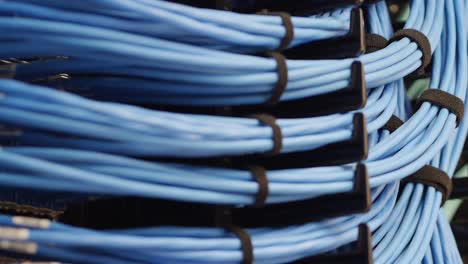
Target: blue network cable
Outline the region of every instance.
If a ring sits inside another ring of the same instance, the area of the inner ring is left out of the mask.
[[[289,228],[290,238],[273,232],[259,233],[259,250],[266,252],[256,256],[259,263],[265,263],[284,262],[313,254],[328,251],[355,240],[357,236],[356,228],[357,224],[364,221],[370,223],[373,230],[382,223],[388,214],[396,198],[396,185],[386,188],[384,193],[382,188],[377,188],[374,193],[375,201],[372,211],[363,218],[360,216],[349,218],[348,217],[331,221],[325,225],[330,226],[330,231],[333,230],[328,236],[323,237],[322,224],[312,224],[297,228]],[[157,261],[160,263],[176,263],[181,262],[188,263],[197,262],[197,258],[192,258],[190,251],[185,253],[187,257],[177,254],[177,256],[171,256],[158,252],[152,255],[146,251],[136,255],[134,250],[131,250],[132,254],[125,254],[125,250],[113,250],[109,254],[109,250],[105,250],[99,255],[119,254],[114,257],[117,264],[124,259],[130,259],[127,263],[133,263],[136,261]],[[85,246],[82,251],[83,253],[77,255],[77,250],[57,249],[46,245],[44,246],[39,246],[38,255],[43,256],[53,257],[56,259],[63,260],[78,259],[84,261],[95,255],[89,253]],[[168,232],[185,233],[193,233],[194,231],[179,229],[166,230],[162,227],[161,231],[155,230],[135,230],[136,233],[143,233],[145,238],[153,233],[156,238],[160,232],[163,237],[169,236]],[[261,247],[262,243],[270,244],[272,239],[272,235],[282,237],[283,241],[297,241],[297,246],[293,248],[289,246],[279,252],[278,249],[283,248],[282,245],[273,245],[267,248]],[[239,244],[236,238],[230,237],[229,240],[235,245],[234,250],[230,250],[234,258],[231,262],[226,257],[220,256],[212,260],[213,262],[236,263],[241,257],[238,251]],[[207,234],[212,233],[210,236],[219,237],[219,235],[225,236],[223,231],[219,230],[206,230]],[[371,101],[377,102],[377,100],[383,92],[383,89],[378,89],[380,90],[376,97],[371,96]],[[197,251],[194,255],[206,255],[206,253]],[[206,239],[197,239],[196,244],[201,245],[200,242]],[[386,89],[393,92],[397,90],[391,88]],[[217,242],[215,249],[220,250]],[[304,237],[305,234],[310,234],[309,238]],[[178,244],[176,235],[174,243]],[[141,243],[148,245],[144,239]],[[129,231],[130,239],[133,232]],[[349,174],[350,180],[353,174]],[[278,252],[273,254],[267,252]],[[304,173],[304,177],[309,176]],[[84,232],[82,229],[77,231]]]
[[[250,141],[257,136],[266,142],[255,150],[262,152],[271,148],[271,132],[254,120],[193,115],[185,116],[157,111],[148,111],[121,104],[101,103],[14,81],[3,81],[0,88],[5,97],[0,100],[3,115],[2,122],[20,127],[22,134],[14,136],[24,146],[4,147],[0,154],[0,163],[6,167],[1,182],[9,186],[103,194],[152,196],[178,199],[167,188],[156,193],[147,186],[185,184],[188,200],[227,202],[228,200],[239,204],[251,204],[257,188],[248,172],[244,171],[138,161],[133,159],[99,152],[109,152],[121,155],[136,155],[129,148],[136,141],[143,145],[159,137],[167,137],[174,141],[185,140],[190,142],[197,133],[209,139]],[[369,117],[370,153],[367,165],[373,190],[373,207],[369,213],[278,229],[265,228],[248,230],[253,240],[256,263],[282,263],[329,251],[356,240],[358,223],[366,222],[373,231],[374,256],[376,263],[441,263],[462,263],[444,216],[439,212],[442,196],[434,188],[412,183],[406,184],[398,198],[398,181],[428,164],[442,169],[452,176],[467,133],[466,116],[456,130],[456,115],[429,103],[424,103],[395,133],[379,130],[392,114],[407,120],[406,104],[401,76],[388,74],[388,78],[380,80],[383,86],[371,90],[369,104],[363,111]],[[24,249],[24,253],[66,261],[78,260],[85,263],[92,257],[101,262],[124,263],[146,262],[169,263],[238,263],[242,258],[238,239],[220,229],[185,228],[163,227],[99,232],[53,223],[46,228],[22,227],[10,217],[4,215],[0,220],[1,224],[15,227],[0,233],[0,248],[5,250]],[[467,82],[467,25],[465,16],[468,5],[466,1],[422,1],[414,0],[408,26],[433,30],[432,45],[436,42],[431,86],[455,95],[465,101]],[[267,172],[272,188],[271,202],[282,202],[302,199],[352,189],[353,165],[283,170]],[[290,145],[290,151],[296,151],[305,144],[302,139],[318,135],[339,140],[334,134],[338,129],[350,133],[351,114],[315,118],[278,121],[287,135],[302,140]],[[390,37],[392,32],[384,2],[369,7],[371,31]],[[55,133],[64,132],[84,138],[95,137],[104,143],[117,139],[132,142],[119,147],[118,151],[110,151],[96,144],[83,144],[83,140],[62,138]],[[193,194],[187,191],[211,184],[211,194],[199,192]],[[309,143],[306,148],[314,148],[327,142],[320,138]],[[131,132],[139,132],[145,130],[144,137],[130,140]],[[194,177],[190,183],[178,181],[178,177],[183,178]],[[376,53],[384,53],[404,40]],[[390,63],[391,58],[387,58],[378,63]],[[60,109],[74,109],[71,114]],[[61,121],[74,121],[63,126]],[[228,197],[229,191],[237,194]],[[300,63],[325,63],[305,61]],[[405,64],[398,60],[391,63]],[[172,133],[176,129],[184,133]],[[231,133],[238,129],[243,133]],[[225,147],[223,154],[231,150]]]
[[[268,152],[273,146],[271,128],[252,118],[217,117],[202,115],[188,115],[145,109],[128,105],[92,101],[70,94],[13,81],[5,80],[0,83],[0,91],[4,96],[0,101],[0,108],[3,112],[0,122],[24,129],[20,136],[13,136],[21,145],[42,145],[85,149],[132,156],[199,157],[226,155],[236,155]],[[353,129],[352,124],[353,113],[347,114],[312,118],[280,119],[276,121],[283,131],[283,153],[316,149],[327,144],[351,139]],[[391,87],[376,89],[371,93],[369,105],[362,111],[368,119],[368,131],[372,133],[385,124],[390,117],[396,105],[396,91]]]
[[[93,93],[101,99],[123,101],[128,97],[134,103],[158,103],[184,105],[240,105],[264,103],[270,96],[272,89],[278,80],[276,63],[274,59],[214,50],[110,29],[67,22],[20,17],[13,19],[5,15],[0,21],[0,27],[7,33],[2,37],[6,40],[0,52],[1,57],[14,57],[21,58],[67,56],[67,60],[49,61],[33,63],[18,68],[18,78],[31,80],[62,73],[74,75],[111,75],[111,77],[92,78],[89,85],[95,87]],[[348,85],[351,73],[350,66],[354,59],[341,60],[287,60],[289,80],[287,88],[280,100],[288,101],[326,93],[342,89]],[[356,58],[364,64],[368,88],[375,88],[402,78],[420,67],[422,54],[414,42],[406,38],[391,44],[385,49]],[[438,47],[443,23],[443,1],[413,0],[414,9],[406,27],[417,29],[427,35],[433,50]],[[136,78],[136,84],[143,87],[140,92],[133,84]],[[86,84],[78,79],[80,88]],[[102,87],[92,80],[100,80]],[[145,80],[151,80],[152,86]],[[119,1],[125,3],[131,1]]]
[[[72,257],[65,254],[73,247],[72,253],[86,256],[91,249],[95,252],[99,250],[101,256],[109,256],[125,263],[131,263],[136,261],[147,262],[179,263],[183,262],[194,263],[206,262],[217,263],[238,263],[242,257],[239,251],[239,241],[221,229],[181,228],[164,227],[102,232],[76,228],[52,222],[47,229],[29,229],[27,236],[17,237],[1,237],[6,240],[24,243],[33,243],[37,246],[37,250],[29,253],[41,256],[56,256],[49,253],[58,251],[64,255],[56,260],[70,261]],[[279,229],[267,229],[263,228],[248,230],[254,242],[256,263],[282,263],[337,248],[357,239],[356,225],[361,222],[368,222],[372,229],[382,224],[388,215],[396,199],[397,183],[374,191],[374,205],[371,211],[364,215],[359,215],[331,220],[321,223],[313,223]],[[11,217],[3,216],[1,221],[2,225],[14,226],[19,227]],[[219,253],[213,255],[214,250]],[[50,247],[51,242],[55,245]]]
[[[448,140],[450,129],[441,130],[446,121],[448,114],[442,110],[440,114],[437,114],[437,107],[431,107],[426,103],[422,107],[402,128],[376,144],[370,151],[371,157],[370,161],[366,162],[368,167],[372,186],[377,186],[403,178],[419,169],[437,153]],[[143,151],[144,147],[148,147],[150,140],[146,141],[140,132],[138,136],[133,136],[131,140],[142,140],[137,149],[133,144],[117,144],[113,149],[108,147],[102,146],[108,143],[104,140],[116,140],[115,134],[108,133],[109,129],[102,129],[101,133],[103,142],[93,142],[86,144],[88,140],[82,140],[63,138],[45,135],[40,132],[26,130],[21,134],[20,139],[22,144],[45,145],[50,145],[60,147],[82,148],[107,152],[122,151],[118,154],[132,155],[136,154],[130,150],[123,148],[125,146],[134,147],[135,151],[139,151],[138,155]],[[46,123],[47,119],[39,120],[35,109],[34,118],[25,119],[26,115],[22,115],[20,119],[18,116],[12,116],[6,121],[8,110],[3,117],[4,122],[15,122],[11,124],[30,127],[36,125],[36,129],[47,130],[51,130],[54,132],[65,132],[58,126],[63,126],[64,121],[70,121],[69,115],[66,119],[57,119],[61,123],[53,126]],[[91,101],[55,92],[38,89],[32,89],[22,88],[21,84],[12,82],[9,85],[16,85],[14,89],[10,89],[13,93],[17,94],[30,93],[48,100],[55,100],[55,95],[62,98],[66,98],[67,103],[66,108],[71,109],[74,101],[85,102],[91,106]],[[341,186],[350,190],[352,183],[352,166],[346,167],[332,167],[326,168],[327,173],[330,180],[333,184],[337,184],[331,190],[337,191],[344,190],[336,187]],[[127,111],[124,115],[127,119],[132,111],[139,115],[134,118],[142,119],[141,117],[144,112],[137,111],[132,107],[123,107],[122,105],[102,104],[112,106],[108,111],[102,112],[103,108],[98,103],[95,107],[93,102],[93,109],[99,109],[100,114],[112,112],[113,115],[117,113],[112,110],[117,108],[121,111]],[[88,132],[81,132],[82,127],[80,122],[77,125],[66,128],[68,132],[76,133],[75,136],[79,135],[87,137],[98,135],[99,129]],[[187,128],[191,133],[176,139],[178,143],[182,139],[189,138],[198,129],[202,130],[206,128],[204,125],[200,126],[200,121],[196,120],[197,127],[191,126]],[[172,150],[169,148],[162,149],[159,141],[157,146],[151,148],[152,155],[160,151],[167,155]],[[215,130],[211,129],[212,132],[206,136],[207,138],[222,137],[223,141],[232,136],[225,136],[219,135],[220,129]],[[389,114],[385,114],[386,118],[381,121],[380,126],[374,126],[371,122],[369,127],[371,132],[380,127],[388,120]],[[330,117],[319,117],[321,127],[324,124],[331,130],[335,127],[329,123],[324,123]],[[108,122],[113,124],[111,131],[115,131],[115,125],[120,126],[125,126],[125,123],[120,120]],[[58,107],[54,108],[42,110],[42,112],[47,111],[52,114],[62,114]],[[320,168],[310,168],[307,172],[318,172],[314,175],[319,175],[325,171]],[[253,188],[252,183],[248,173],[243,171],[243,181],[247,180]],[[171,117],[158,122],[158,124],[164,122],[164,125],[169,125],[168,119],[174,120],[174,114],[169,114]],[[32,100],[26,103],[22,103],[23,107],[33,108],[34,103]],[[242,136],[249,137],[246,128],[242,127]],[[154,129],[146,129],[141,133],[155,133]],[[427,134],[424,144],[419,144],[420,139]],[[215,154],[232,153],[233,149],[227,149],[226,152],[219,152]],[[454,115],[447,122],[454,126]],[[135,123],[127,126],[134,129],[139,126]],[[324,181],[321,179],[313,179],[319,177],[307,176],[315,181]],[[80,118],[91,118],[91,115],[86,115],[83,113]],[[284,120],[291,124],[301,120]],[[2,103],[9,100],[10,96],[7,94]],[[177,136],[169,130],[171,139]],[[303,141],[296,143],[304,148],[304,141]],[[110,173],[109,169],[104,170],[100,168],[101,172]],[[327,136],[334,135],[327,130],[325,130]],[[173,141],[164,140],[163,144],[172,143]],[[387,152],[378,153],[379,147]],[[34,123],[24,121],[33,119],[37,121]],[[173,151],[179,153],[181,149],[174,148]],[[392,108],[386,108],[390,113],[395,110]],[[218,127],[220,118],[215,118]],[[185,151],[189,145],[183,143]],[[202,155],[197,148],[196,155]],[[188,168],[187,171],[193,171],[193,168]],[[9,88],[5,85],[5,93]],[[184,151],[183,155],[191,155]],[[323,141],[314,145],[324,144]],[[156,134],[161,134],[165,132],[156,132]],[[381,158],[374,160],[374,156]],[[123,172],[119,172],[119,176],[122,176]],[[346,115],[349,120],[352,116]],[[73,111],[73,116],[78,111]],[[144,120],[148,120],[147,114]],[[262,128],[264,131],[270,128]],[[348,129],[348,135],[352,134]],[[206,151],[206,145],[202,149]],[[394,151],[392,154],[387,151]],[[242,203],[247,203],[244,199]],[[264,141],[270,141],[268,138]],[[397,152],[397,154],[388,156]],[[383,90],[387,91],[388,87]],[[426,117],[421,120],[422,116]],[[435,123],[431,124],[434,119]],[[263,151],[267,150],[266,146]],[[407,152],[411,149],[411,153]],[[376,151],[379,155],[375,155]],[[346,174],[342,172],[346,170]],[[65,109],[65,106],[60,107]],[[183,121],[186,122],[187,118]],[[233,173],[228,171],[229,174]]]
[[[0,14],[4,16],[12,15],[25,17],[45,21],[53,18],[54,21],[114,30],[152,37],[216,49],[235,51],[250,52],[269,50],[273,50],[280,46],[282,39],[286,34],[285,28],[282,24],[282,19],[278,16],[251,15],[222,11],[195,8],[163,1],[102,1],[99,8],[106,11],[96,13],[81,6],[59,5],[53,1],[23,1],[5,1],[0,10]],[[294,36],[290,46],[341,36],[349,33],[349,26],[350,8],[308,17],[292,17]],[[91,5],[96,5],[94,0]]]
[[[80,192],[94,192],[104,194],[124,194],[194,201],[243,204],[251,204],[258,188],[256,183],[252,179],[249,171],[201,167],[185,165],[137,161],[133,159],[74,149],[62,149],[44,148],[51,143],[47,142],[43,147],[5,147],[3,152],[0,156],[1,163],[13,167],[30,169],[27,173],[19,173],[13,168],[14,180],[10,181],[12,175],[3,175],[3,184],[11,184],[15,186],[28,185],[32,182],[36,182],[36,188],[45,188],[49,190],[64,190]],[[271,192],[268,202],[280,202],[305,199],[328,193],[332,193],[351,190],[353,185],[353,165],[339,169],[334,175],[326,178],[310,176],[328,173],[328,168],[313,168],[280,170],[268,172]],[[389,99],[395,94],[394,89],[375,89],[369,99],[370,106],[379,104],[377,113],[386,106],[392,113],[396,100],[387,106]],[[48,113],[56,112],[79,113],[79,108],[70,112],[71,105],[53,108]],[[28,145],[20,139],[29,133],[27,128],[20,133],[14,134],[13,138],[19,143]],[[35,175],[56,175],[57,185],[50,184],[52,179],[38,179]],[[67,102],[71,102],[79,97],[48,90],[51,94],[65,96]],[[64,176],[69,180],[73,178],[82,184],[67,184],[62,180]],[[22,90],[39,92],[47,89],[36,87],[30,90],[31,85]],[[173,120],[182,115],[176,114],[158,123],[166,124],[168,120]],[[44,139],[39,137],[29,141],[36,145]],[[125,125],[123,121],[109,121],[105,123],[112,124]],[[139,130],[139,138],[143,134],[154,129]],[[21,91],[20,86],[10,90],[15,94]],[[81,114],[80,118],[98,116],[98,115]],[[144,116],[146,121],[151,121],[148,115],[138,115],[137,118]],[[142,125],[136,124],[127,126],[132,129]],[[341,179],[347,180],[337,184],[333,181]],[[166,191],[155,192],[156,188],[161,188]],[[90,184],[96,187],[95,191],[89,188]],[[131,114],[128,110],[125,114],[128,118]],[[119,190],[118,185],[123,186],[125,190]],[[376,96],[381,96],[388,99],[382,100]],[[368,130],[374,130],[371,123]],[[186,177],[194,177],[189,182]],[[15,86],[20,83],[11,81]],[[382,123],[387,121],[389,113],[387,116]],[[99,188],[96,181],[101,181]],[[128,185],[132,180],[135,185]],[[33,104],[27,103],[22,103],[26,106]],[[220,121],[227,118],[216,118]],[[383,125],[375,126],[375,130]],[[374,115],[369,111],[370,118]],[[41,161],[26,158],[41,159]],[[105,106],[101,102],[97,105]],[[66,120],[71,120],[69,115]],[[145,186],[145,192],[141,186]]]
[[[438,108],[427,103],[425,103],[419,111],[399,130],[377,144],[370,152],[370,160],[366,162],[371,176],[371,185],[376,186],[403,178],[419,169],[435,155],[443,146],[447,141],[450,134],[450,128],[455,126],[455,120],[454,115],[448,116],[447,110],[442,110],[438,114]],[[46,144],[55,146],[92,149],[96,151],[113,152],[116,148],[119,152],[123,146],[128,146],[123,154],[132,155],[131,149],[138,148],[139,154],[143,153],[151,140],[146,141],[144,137],[140,135],[131,137],[131,140],[141,140],[141,145],[131,144],[117,144],[113,149],[106,146],[106,144],[112,144],[105,141],[110,136],[106,131],[99,134],[99,130],[82,131],[74,128],[82,127],[81,124],[69,127],[68,130],[60,130],[69,120],[62,119],[53,125],[46,125],[45,119],[33,124],[29,121],[27,126],[37,126],[36,129],[51,129],[55,132],[65,132],[88,137],[93,136],[93,137],[100,136],[103,142],[89,142],[88,140],[64,139],[27,131],[21,136],[27,144]],[[27,119],[23,115],[21,119],[17,116],[9,118],[8,122],[15,122],[14,125],[25,125],[20,123],[34,118]],[[341,177],[334,173],[341,173],[342,168],[330,168],[329,172],[330,176]],[[192,134],[197,129],[205,129],[205,126],[189,127],[190,132],[184,138]],[[164,151],[165,156],[169,154],[172,148],[159,146],[159,151]],[[25,92],[38,94],[44,90],[23,89]],[[216,132],[207,136],[211,138],[220,134],[220,130],[216,128]],[[347,183],[349,187],[351,183],[349,178],[345,179],[341,178],[343,183]],[[312,148],[319,146],[330,141],[323,141],[312,146]],[[202,150],[207,151],[206,148],[210,148],[211,144],[205,144]],[[243,136],[250,136],[245,129],[242,129]],[[17,94],[22,90],[19,86],[14,89]],[[156,146],[151,149],[153,155],[158,150]],[[300,146],[307,147],[305,141],[300,141]],[[419,144],[421,138],[425,138],[424,144]],[[113,124],[123,124],[122,122],[116,121],[112,121]],[[174,152],[180,153],[179,148],[173,148]],[[117,138],[113,133],[111,139],[115,141]],[[2,118],[5,122],[8,115],[5,114]],[[233,153],[219,152],[214,155]],[[170,133],[171,139],[178,135]],[[465,89],[461,88],[459,93],[463,94]],[[325,133],[326,136],[330,136],[335,133]],[[197,155],[202,155],[199,149],[197,149]],[[329,117],[323,117],[320,121],[326,120]],[[36,113],[34,120],[39,120]],[[302,149],[295,148],[291,150],[297,151]],[[119,109],[123,111],[122,105],[119,105]],[[435,73],[434,76],[438,76],[442,73]],[[230,122],[237,119],[229,118]],[[270,141],[271,148],[271,140],[265,138],[265,141]],[[262,151],[266,151],[269,148],[265,147]],[[69,101],[72,96],[67,95]],[[348,137],[352,133],[348,130]],[[168,144],[175,144],[173,140]],[[233,151],[232,147],[226,151]],[[445,124],[447,129],[442,130]],[[296,122],[293,120],[288,120],[288,122]],[[187,146],[183,143],[185,151]],[[371,122],[369,127],[374,127]],[[261,128],[264,130],[270,130],[267,128]],[[189,155],[186,151],[183,155]],[[383,125],[386,120],[379,124]],[[155,130],[144,130],[147,132]],[[54,115],[58,112],[54,110]],[[235,147],[240,147],[238,143]],[[249,143],[249,147],[254,146]],[[349,120],[352,116],[348,115]],[[197,125],[201,124],[197,121]],[[288,135],[288,131],[284,134]],[[219,147],[218,143],[215,147]],[[28,105],[33,105],[28,102]],[[328,127],[333,127],[327,124]]]
[[[424,188],[420,183],[412,193],[416,197],[411,199],[412,206],[404,213],[400,211],[394,211],[387,226],[377,231],[379,239],[373,243],[379,243],[374,253],[379,263],[386,263],[395,261],[399,263],[412,263],[423,259],[437,263],[462,263],[452,238],[448,235],[451,231],[441,234],[440,228],[447,230],[447,220],[442,216],[438,217],[441,198],[440,194],[436,194],[435,190],[431,187]],[[450,62],[450,57],[456,61],[455,65],[461,69],[458,75],[456,70],[445,75],[435,75],[447,77],[449,85],[459,85],[463,87],[467,87],[466,66],[467,51],[466,34],[466,23],[463,22],[464,16],[462,12],[463,8],[462,1],[447,2],[447,22],[453,27],[447,27],[446,37],[450,39],[450,34],[457,34],[456,38],[461,41],[446,42],[454,47],[442,48],[436,52],[434,64],[435,68],[440,67],[439,59],[449,57],[448,62]],[[464,142],[466,137],[466,131],[464,127],[466,123],[466,117],[456,134],[431,162],[432,165],[441,168],[453,176],[455,164],[458,159],[460,152],[453,155],[453,143],[458,142]],[[441,237],[448,242],[453,242],[442,250],[440,241]],[[391,224],[405,227],[401,229],[390,228]],[[428,255],[426,251],[430,246],[434,252]],[[406,186],[405,191],[411,190],[414,186]],[[436,76],[433,80],[432,85],[439,80]],[[458,52],[457,56],[449,51],[453,50]],[[452,67],[450,63],[446,63],[445,67]],[[444,255],[442,251],[449,251],[448,255]],[[414,223],[410,225],[405,224],[404,221]],[[434,233],[432,241],[428,236]],[[421,213],[416,213],[416,220],[414,208]],[[387,239],[382,239],[384,233]],[[438,220],[441,224],[436,224]]]

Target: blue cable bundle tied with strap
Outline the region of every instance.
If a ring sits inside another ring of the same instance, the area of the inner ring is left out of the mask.
[[[468,129],[468,117],[464,114],[468,83],[468,0],[415,0],[390,3],[383,1],[230,1],[88,0],[75,2],[55,0],[0,0],[0,188],[0,255],[13,264],[21,260],[73,263],[464,263],[443,207],[454,189],[455,198],[468,197],[462,180],[451,180],[463,164],[462,154]],[[413,79],[424,79],[429,83],[411,103],[407,89]],[[404,27],[395,32],[392,23],[407,10]]]

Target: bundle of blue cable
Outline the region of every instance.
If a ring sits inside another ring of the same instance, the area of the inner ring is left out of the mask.
[[[277,15],[247,14],[198,8],[157,0],[86,0],[75,2],[55,0],[2,0],[0,7],[0,58],[9,65],[15,64],[14,79],[0,79],[0,123],[5,130],[0,135],[0,188],[17,192],[23,196],[13,195],[17,201],[31,199],[47,200],[45,207],[60,207],[68,202],[85,201],[92,197],[136,197],[198,204],[211,204],[241,208],[257,205],[261,184],[245,166],[218,166],[191,161],[223,157],[236,158],[249,156],[249,162],[277,147],[275,127],[251,116],[226,116],[173,112],[142,107],[150,104],[177,107],[212,107],[261,105],[268,101],[280,78],[277,59],[258,55],[279,48],[287,34],[283,18]],[[251,244],[251,259],[247,262],[245,239],[222,226],[205,227],[168,225],[120,229],[98,230],[24,216],[0,215],[0,250],[15,257],[71,263],[269,263],[323,263],[324,259],[308,257],[341,254],[360,239],[360,224],[365,223],[372,233],[371,244],[374,263],[462,263],[448,220],[440,208],[447,195],[429,184],[407,180],[428,166],[451,177],[455,174],[468,130],[468,117],[428,100],[422,100],[414,113],[407,98],[403,78],[421,68],[427,55],[419,43],[409,36],[389,41],[385,48],[355,58],[337,59],[286,59],[287,83],[279,103],[320,96],[345,89],[352,78],[351,66],[356,60],[363,64],[368,103],[362,108],[343,113],[309,117],[279,118],[274,121],[281,134],[280,156],[302,152],[310,152],[354,138],[354,115],[362,113],[366,120],[369,148],[366,160],[338,165],[323,164],[298,167],[266,168],[267,192],[265,206],[283,205],[355,191],[356,170],[365,165],[371,190],[371,208],[365,212],[280,227],[248,227],[243,231]],[[464,103],[468,86],[468,0],[412,0],[405,29],[414,29],[426,36],[432,52],[430,88]],[[348,35],[352,7],[308,16],[291,16],[294,35],[286,49]],[[391,39],[394,33],[386,1],[365,5],[367,31]],[[388,122],[396,117],[404,121],[396,129],[389,129]],[[0,200],[12,199],[5,191]],[[159,211],[153,213],[162,216],[171,212]]]

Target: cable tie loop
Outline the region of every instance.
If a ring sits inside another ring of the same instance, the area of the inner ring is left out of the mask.
[[[404,122],[396,116],[394,115],[392,115],[390,119],[387,122],[382,128],[382,129],[387,130],[391,133],[395,132],[396,130],[404,124]]]
[[[255,203],[255,207],[264,207],[269,193],[269,183],[265,168],[259,166],[255,166],[251,165],[252,166],[247,166],[250,171],[254,180],[257,182],[258,186],[258,191],[256,195]]]
[[[277,104],[280,100],[287,87],[288,81],[288,71],[286,59],[281,53],[275,52],[269,52],[268,51],[267,56],[271,57],[276,60],[277,68],[277,73],[278,79],[273,89],[270,98],[264,103],[267,105],[273,105]]]
[[[242,264],[253,264],[254,260],[253,244],[250,236],[246,231],[239,227],[230,225],[232,226],[230,226],[226,227],[227,230],[232,233],[239,238],[240,242],[241,242],[242,256]]]
[[[384,37],[378,34],[367,34],[366,37],[366,53],[370,53],[378,51],[388,46],[388,40]]]
[[[271,12],[266,9],[265,9],[257,13],[263,15],[276,16],[280,17],[285,30],[285,33],[281,41],[279,46],[276,49],[276,51],[280,51],[288,48],[294,38],[294,27],[291,16],[289,13],[285,12]]]
[[[424,91],[418,99],[417,104],[417,108],[419,108],[423,102],[429,102],[435,105],[446,109],[450,112],[456,115],[457,119],[457,128],[463,119],[464,115],[464,103],[461,99],[456,96],[444,91],[437,89],[429,89]]]
[[[442,170],[438,168],[428,165],[426,165],[411,175],[403,179],[401,183],[420,183],[424,185],[434,187],[437,191],[441,192],[443,196],[442,201],[442,206],[448,198],[449,198],[453,188],[452,185],[452,181],[448,174]]]
[[[272,156],[280,154],[283,147],[283,137],[282,132],[280,127],[276,122],[276,118],[270,115],[266,114],[255,114],[257,115],[252,115],[251,117],[256,119],[262,124],[271,127],[272,131],[273,146],[272,150],[271,150],[267,152],[263,154],[267,156]]]
[[[419,49],[422,53],[422,59],[421,57],[422,62],[421,66],[414,72],[420,75],[424,75],[426,68],[430,65],[432,58],[432,50],[431,45],[429,40],[425,34],[417,30],[413,29],[403,29],[396,32],[393,36],[388,42],[388,44],[392,43],[392,42],[400,40],[406,37],[410,39],[411,41],[416,43]]]

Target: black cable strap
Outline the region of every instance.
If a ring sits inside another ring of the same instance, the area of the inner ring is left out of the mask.
[[[384,37],[380,35],[376,34],[367,34],[366,37],[366,53],[371,53],[385,48],[388,44],[388,40]]]
[[[394,115],[391,116],[391,117],[383,127],[383,129],[387,130],[391,133],[395,132],[396,130],[404,124],[404,122],[400,119]]]
[[[266,54],[274,59],[275,59],[277,66],[277,73],[278,79],[273,89],[272,93],[270,97],[265,103],[267,105],[274,105],[278,103],[279,102],[282,95],[286,89],[288,81],[288,70],[287,66],[286,59],[281,53],[275,52],[269,52]]]
[[[227,226],[226,229],[237,236],[239,239],[241,243],[242,255],[243,255],[242,262],[244,264],[252,264],[254,261],[253,245],[251,239],[250,235],[244,230],[242,228],[235,226]]]
[[[294,27],[290,14],[289,14],[285,12],[265,12],[264,14],[268,15],[272,15],[279,16],[285,29],[285,34],[281,41],[279,47],[275,50],[280,51],[288,48],[294,38]]]
[[[403,29],[398,31],[397,31],[389,41],[388,44],[392,43],[392,42],[400,40],[406,37],[417,44],[419,49],[422,53],[422,63],[420,67],[414,72],[421,75],[425,73],[425,69],[428,67],[431,62],[432,58],[432,50],[431,45],[426,35],[418,30],[412,29]]]
[[[457,128],[463,119],[464,113],[464,103],[461,99],[456,96],[444,91],[437,89],[429,89],[424,91],[422,95],[418,98],[417,107],[418,109],[423,102],[429,102],[440,107],[444,108],[448,110],[452,113],[456,115],[457,119]]]
[[[283,138],[281,129],[276,122],[276,118],[270,115],[264,114],[258,114],[256,115],[252,115],[251,117],[256,119],[261,123],[267,126],[271,127],[273,133],[272,137],[273,141],[273,146],[272,150],[265,153],[265,155],[270,156],[276,155],[280,154],[281,151],[283,146]]]
[[[402,180],[403,183],[420,183],[429,186],[433,187],[437,190],[442,193],[443,197],[442,202],[442,206],[449,197],[452,191],[452,181],[445,171],[429,165],[425,166],[408,177]]]
[[[258,207],[262,207],[264,206],[269,193],[269,184],[265,168],[258,166],[249,166],[249,169],[254,179],[258,184],[258,191],[256,195],[255,206]]]

